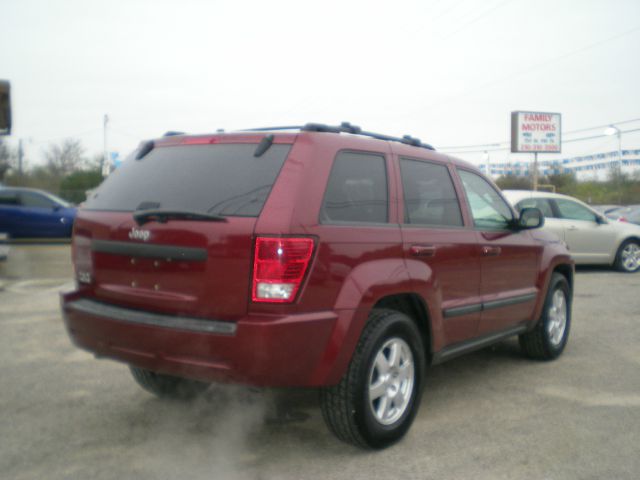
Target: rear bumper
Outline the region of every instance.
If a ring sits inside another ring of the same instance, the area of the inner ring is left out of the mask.
[[[339,316],[332,311],[282,316],[248,316],[236,322],[231,322],[169,316],[127,309],[81,297],[76,291],[61,295],[61,304],[65,324],[72,341],[79,347],[89,351],[100,357],[107,357],[150,370],[205,381],[227,381],[262,386],[320,386],[326,383],[330,372],[335,376],[333,355],[327,355],[329,341]]]

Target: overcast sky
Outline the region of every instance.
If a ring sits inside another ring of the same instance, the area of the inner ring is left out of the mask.
[[[335,124],[346,120],[370,130],[395,135],[410,134],[441,148],[508,141],[511,110],[560,111],[565,132],[640,118],[640,0],[529,0],[337,1],[181,1],[0,0],[0,78],[11,80],[14,116],[13,144],[24,138],[29,163],[37,163],[48,144],[71,136],[81,139],[89,155],[102,151],[102,115],[109,114],[109,148],[126,155],[140,140],[156,137],[171,129],[195,133],[263,126],[301,124],[311,121]],[[615,137],[563,144],[564,156],[617,149]],[[623,148],[640,148],[640,131],[623,134]],[[601,128],[564,136],[568,139],[601,134]],[[622,130],[640,129],[640,120],[619,124]],[[463,153],[459,156],[478,163],[483,153]],[[502,160],[509,154],[504,150],[491,152],[492,160]]]

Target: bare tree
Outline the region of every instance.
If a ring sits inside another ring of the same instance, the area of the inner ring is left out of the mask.
[[[63,141],[60,145],[50,145],[48,149],[45,153],[45,158],[47,162],[47,166],[50,172],[54,176],[61,177],[68,174],[81,167],[84,160],[83,157],[85,150],[80,141],[76,139],[68,138]]]
[[[13,165],[15,158],[15,154],[9,146],[0,138],[0,181],[2,180],[7,172]]]

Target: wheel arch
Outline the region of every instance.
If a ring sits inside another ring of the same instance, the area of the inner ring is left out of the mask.
[[[398,311],[408,316],[416,325],[421,335],[426,356],[427,363],[430,363],[433,351],[432,334],[429,311],[426,303],[422,297],[415,293],[402,293],[383,297],[376,302],[373,307],[375,309],[389,309]]]
[[[573,292],[574,284],[574,270],[572,266],[568,264],[559,264],[553,269],[552,273],[559,273],[565,277],[569,285],[571,292]]]

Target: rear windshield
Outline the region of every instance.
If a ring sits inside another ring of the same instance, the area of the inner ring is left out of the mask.
[[[85,209],[94,210],[131,211],[142,209],[165,209],[193,211],[230,216],[258,216],[292,145],[273,144],[260,158],[253,156],[258,144],[222,144],[161,147],[156,148],[138,161],[131,157],[112,173],[86,202]]]

